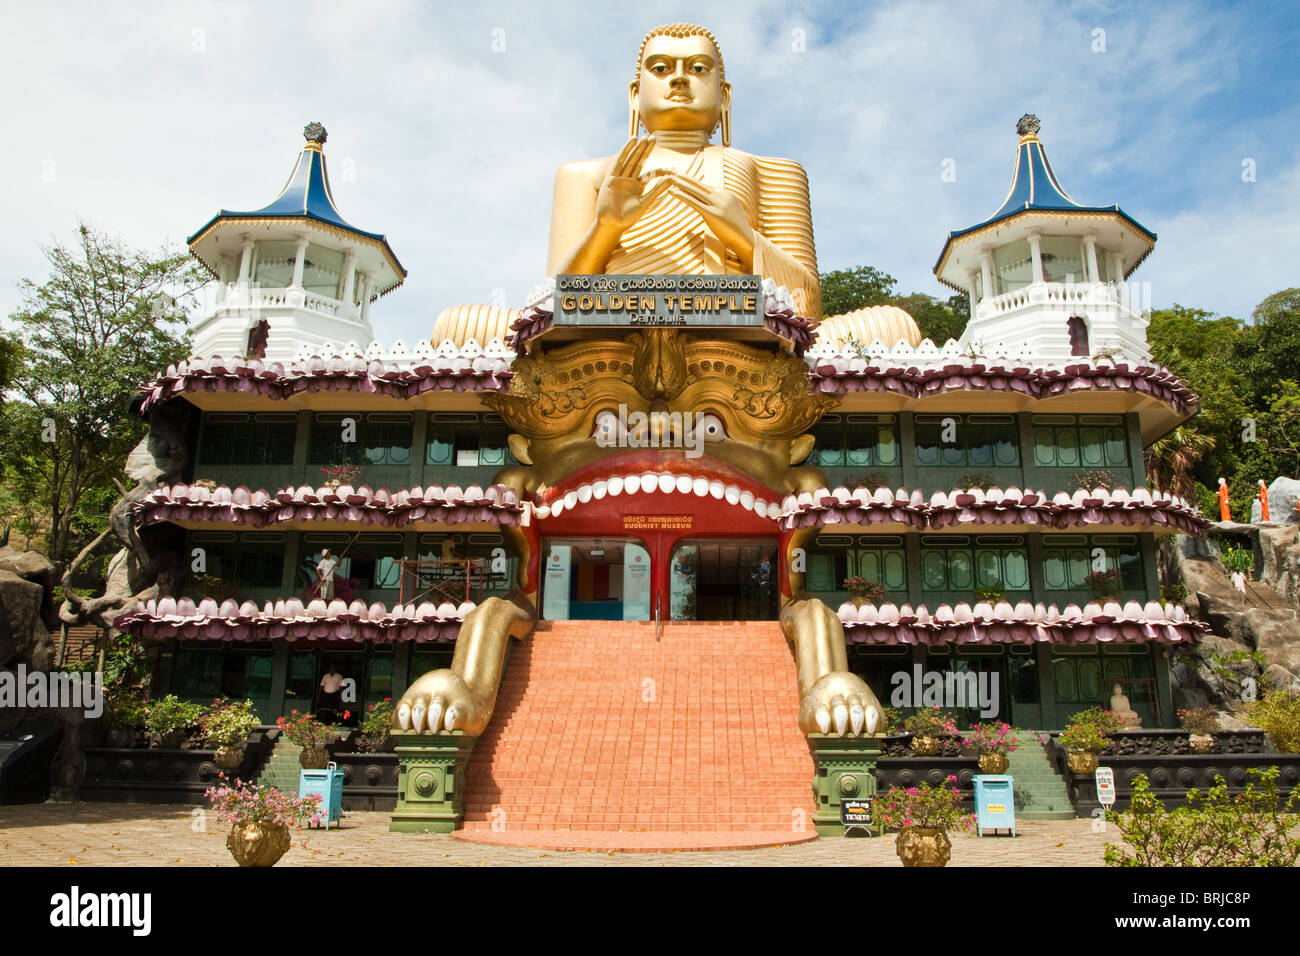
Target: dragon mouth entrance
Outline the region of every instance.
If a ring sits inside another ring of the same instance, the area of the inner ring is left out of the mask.
[[[612,456],[567,477],[561,485],[537,494],[534,507],[539,518],[554,518],[570,512],[580,513],[594,502],[606,502],[604,507],[609,508],[609,499],[623,499],[627,511],[639,511],[651,503],[642,496],[656,495],[681,496],[683,507],[714,512],[718,504],[748,512],[759,518],[775,520],[782,510],[782,495],[766,487],[716,459],[675,457],[667,461],[648,460],[644,455],[627,454]]]

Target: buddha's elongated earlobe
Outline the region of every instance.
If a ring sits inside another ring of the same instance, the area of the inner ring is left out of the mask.
[[[722,91],[721,130],[722,144],[725,148],[731,145],[731,103],[732,89],[730,84],[723,84]]]
[[[639,88],[639,83],[633,82],[629,87],[629,138],[634,139],[639,138],[639,131],[640,121],[638,104]]]

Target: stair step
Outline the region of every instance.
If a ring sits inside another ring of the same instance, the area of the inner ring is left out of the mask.
[[[799,706],[794,658],[776,622],[665,625],[657,641],[653,624],[603,622],[544,622],[514,651],[504,676],[494,718],[474,750],[466,776],[465,830],[487,830],[493,814],[505,813],[509,827],[523,829],[758,830],[788,830],[794,810],[811,816],[813,763],[797,721]]]

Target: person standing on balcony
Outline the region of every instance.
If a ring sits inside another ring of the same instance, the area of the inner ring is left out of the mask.
[[[330,549],[326,548],[322,552],[322,557],[316,567],[318,590],[320,598],[328,603],[334,596],[334,573],[340,562],[340,558],[334,557]]]

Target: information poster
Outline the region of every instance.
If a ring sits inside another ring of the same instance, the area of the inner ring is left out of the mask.
[[[650,621],[651,573],[651,564],[647,550],[639,544],[628,542],[624,549],[623,580],[623,621]]]
[[[570,583],[572,550],[571,546],[552,544],[547,555],[544,577],[542,617],[548,620],[565,620],[569,619],[570,599]]]

